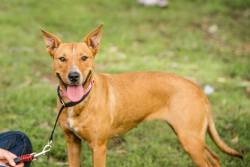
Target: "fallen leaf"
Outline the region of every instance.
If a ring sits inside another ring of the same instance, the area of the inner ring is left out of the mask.
[[[238,135],[236,135],[231,139],[231,143],[235,144],[238,143],[239,139]]]

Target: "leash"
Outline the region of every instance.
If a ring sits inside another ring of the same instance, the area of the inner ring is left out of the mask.
[[[17,164],[21,163],[30,162],[37,159],[38,158],[45,155],[52,150],[53,138],[56,127],[61,114],[64,109],[67,108],[72,107],[82,102],[89,94],[91,90],[94,83],[94,80],[91,80],[86,92],[80,100],[75,102],[69,101],[71,102],[65,102],[63,99],[63,98],[60,93],[60,86],[57,87],[57,95],[59,99],[59,100],[62,105],[58,113],[50,135],[48,143],[43,147],[42,151],[38,153],[34,153],[22,155],[15,158],[14,161]],[[91,70],[90,70],[83,84],[83,86],[85,85],[90,78],[91,74]],[[57,73],[58,78],[61,80],[64,85],[66,85],[62,80],[59,74]]]

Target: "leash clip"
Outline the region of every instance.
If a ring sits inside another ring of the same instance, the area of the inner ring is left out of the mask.
[[[34,160],[35,159],[36,159],[41,156],[45,155],[51,150],[52,146],[52,141],[49,141],[48,144],[47,144],[44,146],[42,151],[38,153],[33,153]]]

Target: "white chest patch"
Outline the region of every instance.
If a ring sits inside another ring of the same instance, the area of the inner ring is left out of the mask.
[[[75,127],[75,121],[73,115],[73,111],[74,113],[73,109],[69,109],[68,111],[68,115],[67,122],[69,129],[70,129],[75,132],[79,131],[77,130],[79,129]]]

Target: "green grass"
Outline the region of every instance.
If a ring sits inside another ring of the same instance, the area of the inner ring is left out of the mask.
[[[22,1],[14,0],[2,0],[0,7],[0,107],[0,131],[11,130],[20,130],[26,132],[30,137],[34,146],[34,150],[38,151],[46,142],[55,118],[55,107],[56,97],[55,86],[51,80],[51,61],[46,51],[40,31],[41,27],[60,36],[65,41],[80,41],[84,35],[100,23],[104,23],[104,31],[101,49],[96,58],[96,66],[98,71],[113,73],[131,71],[170,71],[197,81],[200,85],[211,84],[215,89],[215,93],[208,97],[212,104],[218,130],[223,139],[234,148],[245,152],[245,156],[243,161],[231,157],[221,153],[209,138],[207,140],[209,144],[221,158],[222,166],[229,167],[245,167],[250,166],[250,148],[249,144],[250,134],[250,98],[245,89],[250,86],[250,5],[248,0],[238,0],[234,1],[226,0],[196,0],[192,1],[182,0],[176,0],[170,1],[170,6],[166,9],[143,7],[138,5],[135,0],[118,0],[114,1],[106,0],[45,1],[29,0]],[[125,141],[118,144],[111,144],[108,154],[107,167],[161,167],[166,166],[182,167],[193,166],[190,158],[184,153],[171,129],[160,122],[146,122],[122,137]],[[33,167],[60,166],[66,166],[66,148],[61,130],[57,129],[54,148],[48,159],[42,158],[33,163]],[[84,143],[83,160],[85,166],[90,167],[91,163],[90,149]],[[237,136],[239,141],[232,142]]]

